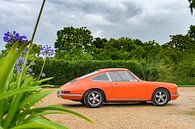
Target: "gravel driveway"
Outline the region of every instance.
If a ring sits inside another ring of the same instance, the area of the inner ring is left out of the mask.
[[[52,115],[46,116],[56,122],[57,122],[65,125],[71,129],[195,129],[195,87],[191,88],[188,88],[179,88],[179,92],[181,96],[175,101],[171,101],[167,106],[162,107],[158,107],[154,106],[150,103],[144,104],[137,103],[115,104],[107,104],[100,108],[93,109],[87,108],[83,105],[78,102],[64,100],[57,98],[55,94],[52,94],[45,98],[39,105],[39,106],[51,104],[55,104],[62,105],[66,108],[68,108],[81,113],[87,116],[93,120],[97,125],[92,125],[81,119],[70,115]]]

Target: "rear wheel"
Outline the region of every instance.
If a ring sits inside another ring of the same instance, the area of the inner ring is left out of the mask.
[[[104,100],[104,93],[103,95],[102,91],[94,89],[95,90],[90,90],[85,93],[84,98],[84,102],[86,106],[93,108],[97,108],[101,106],[103,104]]]
[[[166,89],[162,88],[158,88],[160,89],[155,90],[152,97],[152,101],[153,105],[162,106],[166,105],[168,103],[169,99],[170,95],[169,97],[169,93]]]

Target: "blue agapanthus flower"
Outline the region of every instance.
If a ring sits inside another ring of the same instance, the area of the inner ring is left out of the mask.
[[[24,64],[25,58],[24,57],[20,57],[16,60],[14,68],[15,72],[20,73],[22,68],[23,62]],[[32,69],[30,68],[28,69],[26,74],[28,74],[32,73]],[[29,63],[27,61],[26,63],[26,67],[27,67]]]
[[[16,60],[14,68],[15,72],[20,73],[21,71],[22,65],[24,62],[25,58],[24,57],[20,57]]]
[[[54,56],[54,49],[52,49],[52,47],[47,45],[45,46],[43,46],[40,50],[40,55],[48,57],[50,57]]]
[[[25,58],[23,57],[19,57],[16,61],[15,65],[20,65],[24,63]]]
[[[28,49],[24,49],[22,53],[25,54],[28,52]]]
[[[21,36],[20,34],[15,31],[11,32],[7,31],[9,32],[4,33],[3,40],[8,43],[12,44],[16,42],[17,41],[21,43],[27,43],[28,41],[27,37],[24,35]]]

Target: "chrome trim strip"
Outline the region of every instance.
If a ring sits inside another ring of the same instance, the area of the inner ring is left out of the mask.
[[[66,93],[64,94],[60,92],[62,91],[58,91],[57,94],[58,97],[63,96],[72,96],[75,97],[73,96],[78,97],[82,96],[82,94],[78,94]]]
[[[108,73],[107,71],[106,73],[110,81],[111,83],[112,81],[112,80],[109,74]]]
[[[92,80],[91,78],[91,81],[98,82],[109,82],[111,81],[101,80]]]
[[[63,96],[73,96],[77,97],[78,96],[82,96],[82,94],[60,94]]]

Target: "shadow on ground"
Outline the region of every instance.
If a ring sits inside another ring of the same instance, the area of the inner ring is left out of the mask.
[[[150,106],[154,107],[151,102],[146,103],[134,102],[130,102],[128,103],[106,103],[101,107],[137,107]],[[80,103],[76,103],[72,104],[61,104],[62,106],[67,107],[73,107],[77,108],[78,106],[78,108],[82,107],[86,107],[86,106]],[[172,106],[176,106],[176,104],[169,104],[165,106],[165,107],[169,106],[168,107]],[[157,107],[163,107],[161,106],[154,106]]]

